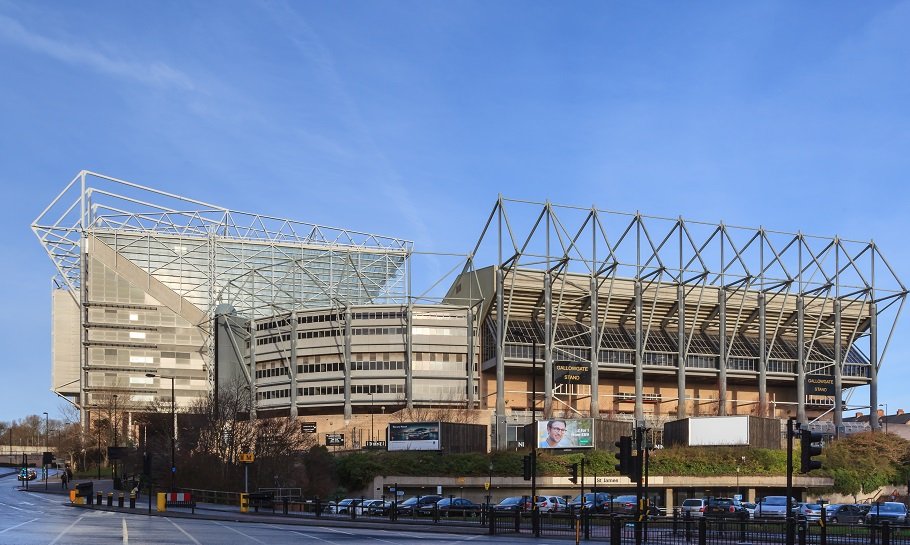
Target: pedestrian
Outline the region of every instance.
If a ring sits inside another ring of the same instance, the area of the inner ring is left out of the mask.
[[[68,473],[68,469],[66,469],[62,472],[61,479],[62,488],[67,489],[68,487],[69,478]]]

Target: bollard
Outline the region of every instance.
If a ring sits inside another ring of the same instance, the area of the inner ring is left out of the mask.
[[[130,495],[129,508],[134,509],[136,505],[136,496],[135,492],[131,492]]]
[[[158,512],[166,512],[166,493],[160,491],[157,495],[157,508]]]
[[[103,502],[103,492],[98,490],[96,499],[98,507],[99,506],[101,506]]]
[[[108,507],[112,507],[113,505],[113,492],[109,492],[107,498],[107,505]]]
[[[249,510],[249,495],[245,493],[240,493],[240,505],[239,505],[241,513],[247,513]]]
[[[322,513],[322,508],[321,504],[320,499],[317,495],[314,500],[315,516],[317,517],[321,517]]]
[[[118,506],[119,508],[123,508],[124,506],[124,494],[121,492],[118,497]]]
[[[74,504],[77,503],[76,500],[76,493],[77,493],[76,489],[71,489],[69,492],[70,501]]]
[[[289,499],[285,496],[282,501],[283,505],[283,513],[284,515],[288,515],[289,507]]]

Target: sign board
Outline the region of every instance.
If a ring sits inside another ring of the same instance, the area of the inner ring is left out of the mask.
[[[129,449],[126,447],[107,447],[108,457],[109,461],[115,461],[124,460],[127,458]]]
[[[590,384],[591,378],[591,370],[589,362],[560,361],[553,361],[553,379],[554,385],[581,384],[583,385]]]
[[[834,377],[827,375],[807,375],[805,378],[805,394],[812,396],[834,396],[835,394]]]
[[[440,422],[419,422],[417,423],[390,423],[388,434],[388,451],[414,450],[440,450]]]
[[[241,463],[253,463],[254,461],[254,453],[239,453],[238,458]]]
[[[344,434],[326,434],[326,446],[344,446]]]
[[[385,448],[387,442],[383,441],[372,441],[368,440],[367,442],[366,440],[366,448],[370,449],[374,449]]]
[[[689,446],[749,445],[749,416],[735,416],[692,417],[688,419]]]
[[[538,448],[548,449],[593,448],[593,419],[554,419],[537,421],[537,438]]]
[[[302,433],[317,433],[317,422],[301,422],[301,429]]]

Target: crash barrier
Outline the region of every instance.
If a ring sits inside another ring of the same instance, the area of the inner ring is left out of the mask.
[[[238,505],[240,500],[240,493],[236,492],[210,490],[206,489],[186,488],[182,487],[177,490],[183,492],[190,493],[197,503],[204,503],[224,505]]]
[[[169,507],[186,508],[191,508],[192,512],[195,513],[196,503],[193,498],[192,494],[184,492],[170,492],[168,493],[160,493],[159,496],[164,495],[165,501],[165,508]]]

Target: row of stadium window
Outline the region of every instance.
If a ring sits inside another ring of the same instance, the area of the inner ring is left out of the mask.
[[[466,331],[461,328],[446,328],[412,327],[412,334],[417,335],[462,336],[466,336]],[[403,335],[407,329],[400,327],[367,327],[363,328],[352,328],[352,335]],[[324,330],[298,331],[297,338],[302,339],[333,337],[343,336],[344,331],[340,329],[328,329]],[[257,346],[290,341],[290,333],[283,334],[257,338],[256,342]]]
[[[404,361],[356,361],[351,363],[351,367],[352,371],[400,371],[404,370]],[[342,363],[328,363],[297,365],[297,374],[312,373],[316,373],[339,372],[343,370]],[[256,376],[257,379],[288,375],[286,367],[279,367],[270,369],[256,370]]]
[[[351,394],[404,394],[404,384],[383,384],[381,385],[351,385]],[[344,395],[344,385],[333,385],[329,386],[300,388],[297,389],[297,395],[302,397],[309,396]],[[279,390],[258,391],[256,396],[258,400],[265,400],[287,398],[290,396],[290,389],[283,389]]]
[[[402,312],[356,312],[351,314],[352,320],[391,320],[393,319],[402,320],[406,318],[406,314]],[[335,314],[327,314],[325,315],[316,315],[300,316],[296,319],[298,324],[303,324],[327,322],[337,322],[342,321],[342,316]],[[256,331],[262,331],[288,327],[290,319],[281,319],[256,324]],[[465,319],[462,315],[433,313],[431,314],[422,313],[414,316],[414,318],[421,319]]]

